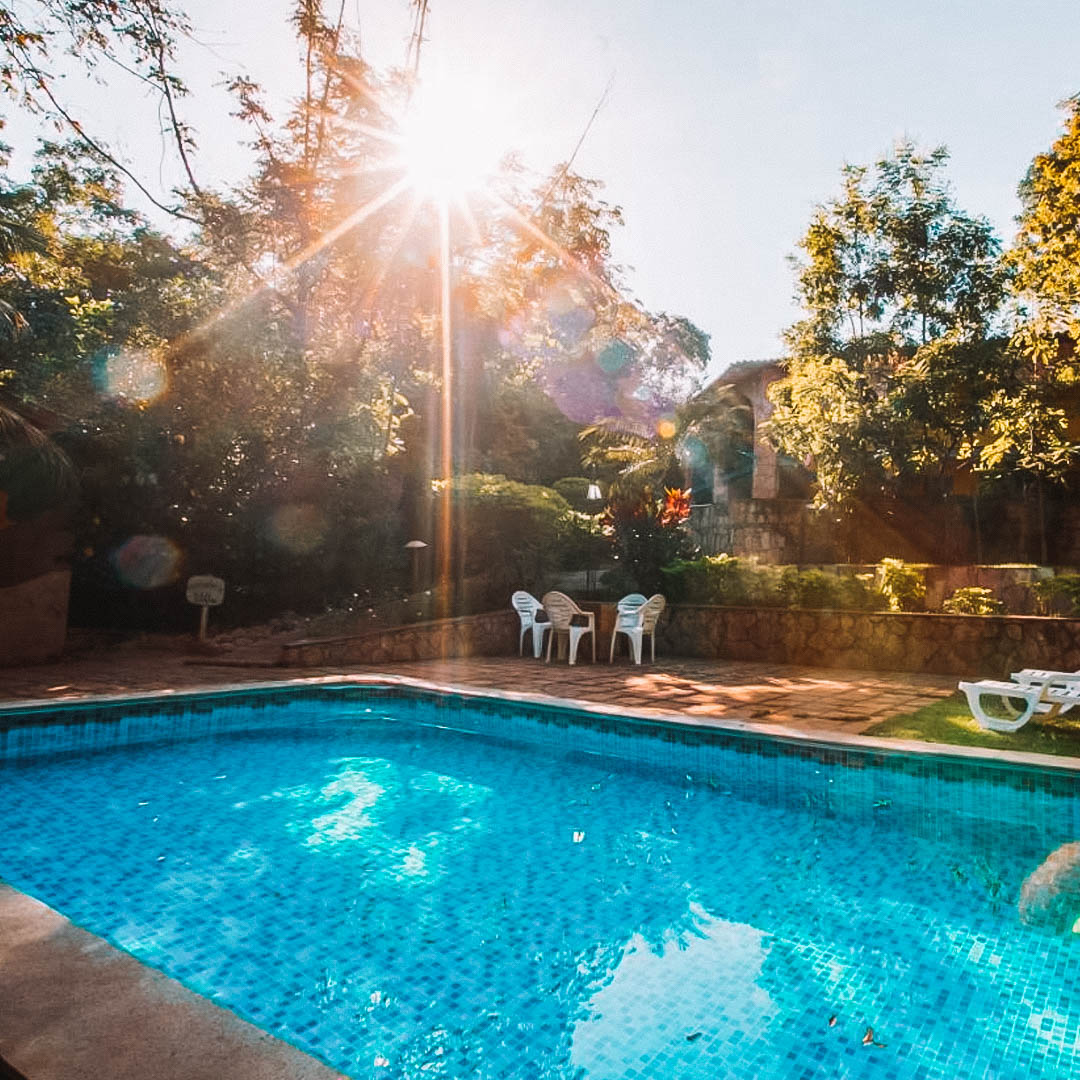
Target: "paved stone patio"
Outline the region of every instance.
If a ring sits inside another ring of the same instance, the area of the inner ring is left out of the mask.
[[[279,668],[255,656],[210,662],[185,654],[186,644],[178,640],[167,644],[132,645],[32,667],[0,669],[0,700],[65,698],[130,691],[173,689],[340,674],[373,674],[378,672],[415,677],[449,685],[508,690],[659,712],[683,712],[699,723],[714,718],[751,720],[810,731],[839,730],[858,733],[877,720],[919,708],[954,692],[956,679],[946,676],[837,670],[744,662],[666,658],[638,667],[625,662],[570,665],[509,656],[325,668]]]

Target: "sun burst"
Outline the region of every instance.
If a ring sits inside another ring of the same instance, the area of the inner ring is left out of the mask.
[[[463,203],[467,196],[482,192],[496,173],[507,150],[505,127],[492,95],[481,87],[472,86],[464,78],[428,80],[418,85],[398,126],[397,142],[400,162],[407,183],[422,197],[444,205]]]

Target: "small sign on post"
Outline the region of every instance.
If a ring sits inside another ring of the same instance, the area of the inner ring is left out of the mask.
[[[206,638],[209,607],[222,605],[224,597],[225,584],[222,579],[208,575],[198,575],[188,579],[186,590],[186,598],[188,602],[201,607],[199,635],[199,641],[204,642]]]

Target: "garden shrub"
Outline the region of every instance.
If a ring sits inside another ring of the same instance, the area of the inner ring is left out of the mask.
[[[595,512],[602,508],[602,504],[598,506],[591,505],[587,497],[589,487],[592,482],[588,478],[580,477],[567,477],[555,481],[552,485],[553,489],[565,499],[572,509],[579,512]]]
[[[899,559],[883,558],[877,565],[877,587],[885,599],[889,610],[896,612],[906,612],[922,610],[925,596],[925,579],[921,571]]]
[[[958,588],[943,603],[943,611],[952,614],[987,615],[1004,613],[1004,604],[995,597],[992,590],[988,588],[971,586]]]
[[[1058,613],[1072,616],[1080,611],[1080,574],[1063,574],[1033,582],[1031,587],[1036,600],[1036,604],[1040,614],[1049,614]]]
[[[615,499],[605,511],[604,520],[613,542],[615,556],[626,575],[625,581],[634,581],[634,590],[649,594],[661,590],[666,583],[662,568],[690,552],[693,542],[681,524],[689,515],[689,491],[672,488],[665,490],[663,499],[654,498],[650,488],[635,496]]]
[[[539,589],[559,564],[559,544],[570,509],[565,499],[549,487],[519,483],[499,474],[465,474],[449,481],[454,517],[455,565],[463,567],[465,575],[483,574],[488,579],[492,601],[506,599],[514,588]]]
[[[848,610],[879,610],[886,601],[873,585],[873,575],[836,575],[814,569],[801,570],[796,566],[779,567],[762,565],[752,560],[722,554],[693,560],[676,560],[664,569],[665,593],[671,601],[732,606],[781,607]]]
[[[804,570],[792,566],[784,568],[780,576],[779,589],[785,606],[810,609],[862,610],[877,610],[886,603],[880,592],[874,588],[871,575],[836,575],[813,569]]]
[[[732,606],[780,606],[783,602],[778,586],[779,569],[771,567],[762,567],[753,562],[724,554],[691,560],[676,560],[663,569],[665,593],[671,601]]]
[[[594,570],[609,562],[612,552],[612,541],[603,528],[601,515],[584,513],[571,509],[559,522],[557,549],[557,563],[560,568],[566,570]]]

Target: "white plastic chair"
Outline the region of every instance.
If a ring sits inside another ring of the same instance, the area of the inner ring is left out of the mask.
[[[614,630],[612,634],[609,661],[613,662],[617,634],[624,634],[628,638],[631,654],[635,664],[641,665],[641,659],[643,638],[646,634],[650,636],[651,660],[655,663],[655,629],[659,618],[666,604],[665,596],[657,593],[647,600],[636,601],[641,594],[631,594],[618,603]]]
[[[536,614],[541,608],[541,602],[529,593],[520,589],[512,594],[511,603],[520,618],[519,655],[523,655],[524,642],[526,633],[531,630],[534,657],[539,658],[542,651],[543,637],[550,624],[546,622],[541,623],[536,621]]]
[[[596,654],[595,615],[591,612],[584,611],[568,596],[561,592],[553,591],[544,595],[542,602],[543,608],[550,618],[551,637],[548,642],[546,660],[550,662],[553,642],[564,634],[568,637],[569,664],[575,664],[578,647],[581,638],[587,634],[592,634],[592,658],[595,663]]]

